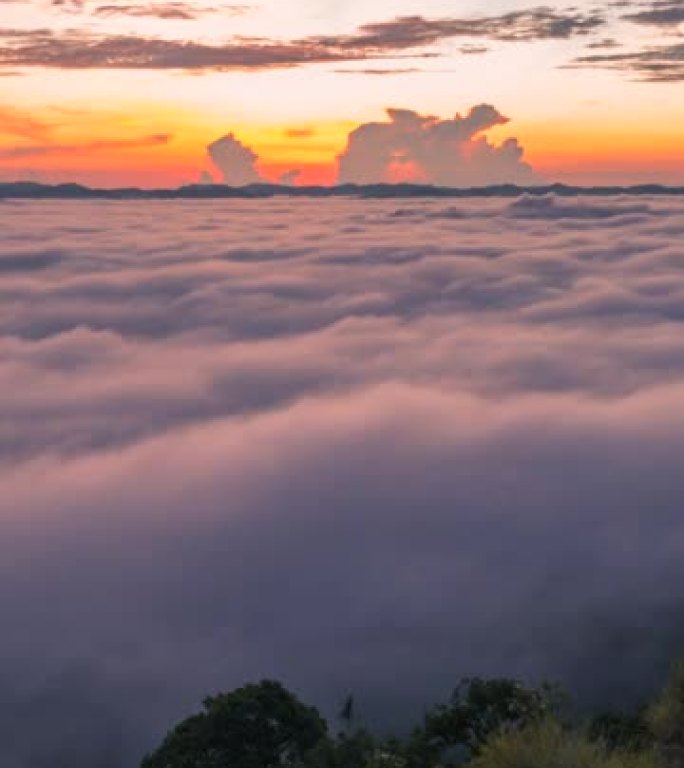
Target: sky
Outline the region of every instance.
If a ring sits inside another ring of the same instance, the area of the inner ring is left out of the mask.
[[[617,0],[613,3],[506,0],[269,0],[232,4],[208,0],[0,0],[0,180],[80,181],[94,185],[172,186],[202,180],[242,182],[246,157],[256,178],[291,183],[330,183],[357,178],[339,157],[348,157],[352,136],[357,164],[374,156],[379,181],[412,180],[461,184],[520,179],[586,184],[655,182],[681,184],[684,177],[684,3],[680,0]],[[487,105],[502,117],[464,139],[443,138],[474,110]],[[206,148],[227,135],[247,152],[228,173],[209,158]],[[436,175],[436,156],[451,158],[453,172]],[[399,125],[386,111],[414,118]],[[457,172],[456,165],[471,160],[469,171]]]
[[[501,675],[560,682],[583,707],[631,708],[656,692],[684,645],[684,407],[683,271],[684,197],[633,197],[434,200],[286,199],[211,201],[0,202],[0,617],[0,740],[4,768],[134,768],[174,722],[196,711],[205,696],[267,677],[278,679],[331,719],[352,691],[365,725],[398,733],[420,719],[427,706],[446,701],[460,677]]]

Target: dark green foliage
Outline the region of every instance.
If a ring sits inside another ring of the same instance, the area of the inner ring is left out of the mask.
[[[478,753],[486,741],[501,730],[518,729],[543,718],[551,713],[555,705],[555,689],[547,684],[538,689],[528,688],[517,681],[505,678],[488,680],[474,678],[463,680],[453,693],[450,704],[435,707],[427,714],[423,727],[415,732],[409,747],[410,764],[417,767],[441,761],[459,762],[464,758]]]
[[[301,764],[306,754],[326,737],[326,725],[315,709],[304,705],[276,681],[265,681],[206,699],[203,712],[180,723],[168,736],[158,750],[143,761],[142,768],[284,768]]]
[[[321,740],[315,748],[307,754],[305,761],[307,768],[362,768],[369,761],[377,746],[375,738],[368,732],[364,730],[360,730],[352,734],[342,733],[335,739],[329,739]]]
[[[591,738],[602,742],[610,749],[621,749],[627,751],[638,751],[648,749],[653,746],[654,739],[646,718],[646,713],[643,711],[634,715],[612,712],[602,713],[594,717],[590,722],[588,728],[588,733]]]
[[[442,768],[467,763],[469,768],[684,768],[684,662],[678,665],[658,701],[649,709],[633,715],[609,712],[594,717],[585,728],[572,727],[569,719],[559,720],[567,702],[558,689],[547,684],[532,689],[513,679],[463,679],[447,704],[433,707],[408,740],[380,739],[363,729],[352,730],[352,723],[357,717],[354,699],[349,695],[338,714],[345,727],[337,737],[328,737],[326,724],[315,709],[304,705],[277,682],[265,681],[205,700],[203,711],[183,721],[172,730],[159,749],[143,761],[142,768]]]
[[[648,712],[648,721],[654,736],[657,751],[663,763],[666,768],[684,768],[684,659],[673,668],[670,679],[660,697]]]
[[[324,739],[312,750],[306,756],[302,768],[407,768],[407,759],[404,745],[398,739],[378,739],[365,730],[359,730],[350,734],[343,732],[335,739]]]

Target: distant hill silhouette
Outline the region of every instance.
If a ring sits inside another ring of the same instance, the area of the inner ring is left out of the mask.
[[[222,185],[188,185],[170,189],[144,189],[133,187],[105,189],[91,188],[73,183],[50,185],[33,182],[0,183],[0,199],[103,199],[107,200],[192,199],[263,199],[277,196],[315,198],[346,197],[369,198],[459,198],[514,197],[525,195],[543,195],[552,194],[569,197],[581,195],[605,196],[614,195],[684,195],[684,186],[671,187],[654,184],[645,184],[634,186],[603,186],[581,187],[558,184],[530,187],[525,187],[509,184],[472,188],[454,188],[412,184],[384,184],[362,185],[349,184],[334,186],[289,186],[270,184],[257,184],[241,187],[234,187]]]

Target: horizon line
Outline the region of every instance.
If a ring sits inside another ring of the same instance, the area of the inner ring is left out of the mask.
[[[474,187],[453,187],[402,182],[394,183],[311,185],[294,186],[275,183],[262,182],[241,186],[193,183],[167,188],[120,187],[104,188],[92,187],[76,182],[68,182],[53,184],[27,180],[0,182],[0,199],[244,199],[263,199],[271,197],[350,197],[373,198],[434,197],[514,197],[528,194],[535,195],[554,194],[570,196],[589,195],[638,195],[642,194],[671,195],[684,195],[684,186],[674,186],[657,183],[642,183],[631,185],[571,185],[560,183],[529,185],[505,183]]]

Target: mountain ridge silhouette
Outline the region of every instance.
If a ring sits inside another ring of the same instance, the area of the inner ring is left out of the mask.
[[[555,183],[546,185],[529,187],[510,184],[465,188],[443,187],[421,184],[379,184],[365,185],[347,184],[335,186],[290,186],[262,183],[239,187],[193,184],[170,188],[146,188],[132,187],[110,188],[93,188],[75,183],[66,183],[53,185],[28,181],[0,182],[0,199],[102,199],[106,200],[225,199],[266,199],[274,197],[315,198],[348,197],[385,199],[398,198],[459,198],[518,197],[526,195],[590,196],[639,195],[684,195],[684,186],[668,186],[657,184],[644,184],[629,186],[574,186]]]

